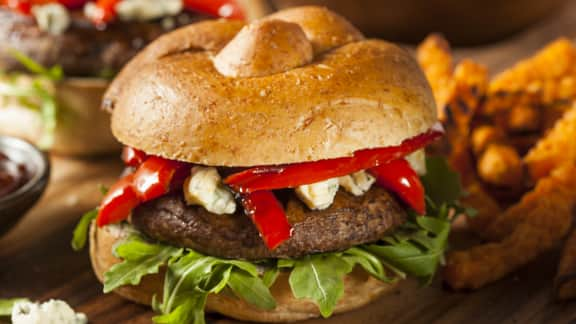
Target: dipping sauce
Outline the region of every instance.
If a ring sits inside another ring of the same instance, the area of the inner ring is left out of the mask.
[[[30,178],[30,173],[26,166],[23,164],[18,163],[12,160],[6,155],[0,151],[0,198],[1,198],[15,191],[24,185]]]

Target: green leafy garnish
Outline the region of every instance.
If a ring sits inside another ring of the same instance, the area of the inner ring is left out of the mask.
[[[172,258],[180,256],[183,252],[183,250],[171,246],[146,242],[138,235],[131,235],[130,239],[116,246],[114,253],[125,261],[124,262],[116,264],[109,269],[105,274],[104,287],[104,292],[107,293],[121,286],[138,284],[144,275],[158,273],[160,266],[164,265]]]
[[[459,204],[458,200],[466,195],[461,185],[460,175],[449,166],[447,161],[444,157],[436,156],[431,156],[426,158],[426,163],[427,173],[421,179],[423,185],[427,196],[427,210],[429,214],[437,215],[446,212],[452,211],[454,215],[465,215],[469,217],[474,217],[477,213],[475,209],[465,207]],[[447,210],[440,210],[444,208]]]
[[[344,284],[343,280],[344,276],[352,271],[352,266],[341,258],[335,255],[327,254],[323,255],[311,255],[295,261],[292,271],[289,278],[289,282],[293,293],[296,298],[306,298],[315,301],[319,308],[321,315],[326,318],[332,314],[337,302],[343,294],[344,290]]]
[[[73,233],[73,238],[71,242],[71,245],[74,251],[79,251],[83,249],[87,241],[88,233],[91,222],[96,218],[98,213],[98,209],[94,209],[84,214],[76,226]]]
[[[63,74],[61,67],[57,66],[46,68],[20,52],[15,50],[10,50],[9,53],[25,67],[33,75],[29,77],[25,77],[20,74],[14,73],[4,73],[0,72],[0,80],[2,80],[2,85],[0,88],[0,95],[9,99],[16,100],[20,105],[38,113],[43,123],[43,135],[39,142],[40,147],[45,149],[52,147],[58,116],[58,108],[54,88],[54,84],[62,80]]]
[[[232,271],[229,280],[227,284],[237,296],[243,299],[249,303],[261,309],[270,310],[276,308],[276,302],[263,280],[257,277],[252,276],[242,271]]]
[[[251,262],[225,259],[203,255],[191,249],[179,249],[166,245],[150,242],[140,235],[131,235],[115,247],[115,254],[124,261],[112,267],[105,275],[105,292],[126,284],[137,285],[144,275],[158,272],[161,265],[166,266],[162,300],[153,299],[153,308],[161,314],[152,319],[157,323],[204,323],[204,308],[208,294],[219,293],[223,290],[263,310],[275,309],[276,303],[269,290],[281,272],[289,272],[289,283],[294,297],[310,299],[317,304],[322,316],[327,317],[331,315],[344,292],[344,277],[357,266],[383,282],[392,282],[411,275],[429,284],[443,260],[451,224],[450,219],[453,212],[466,210],[453,201],[463,196],[458,176],[439,157],[428,161],[428,175],[422,178],[428,194],[426,215],[409,215],[408,220],[393,233],[374,243],[356,246],[342,252],[316,254],[297,259],[264,260]]]
[[[0,299],[0,317],[7,317],[11,316],[12,310],[14,305],[20,302],[29,302],[29,299],[25,298],[11,298],[9,299]]]

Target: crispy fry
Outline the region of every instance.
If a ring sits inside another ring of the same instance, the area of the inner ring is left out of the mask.
[[[524,105],[527,106],[538,107],[542,102],[542,96],[540,93],[536,93],[524,91],[508,92],[500,91],[502,92],[490,93],[486,96],[479,109],[479,114],[489,117],[492,117],[497,114],[506,113],[513,107]]]
[[[492,143],[487,147],[478,160],[477,170],[480,177],[485,182],[495,186],[517,188],[521,186],[523,179],[524,172],[521,158],[515,148],[506,144]]]
[[[532,211],[538,209],[541,205],[551,201],[556,201],[566,204],[571,204],[572,200],[576,200],[576,166],[569,163],[556,169],[547,177],[540,180],[534,189],[523,196],[520,202],[510,207],[492,223],[486,229],[483,233],[483,238],[493,241],[497,241],[501,240],[512,233],[515,227],[524,222],[531,221],[529,216]],[[547,213],[552,214],[552,209]],[[545,209],[541,210],[546,213]]]
[[[417,49],[417,58],[433,90],[438,109],[439,119],[444,120],[443,107],[445,106],[450,90],[453,68],[453,60],[448,43],[440,34],[431,34],[423,41]]]
[[[465,59],[458,64],[455,69],[454,74],[452,87],[444,111],[447,125],[455,125],[461,134],[469,135],[471,121],[475,114],[482,97],[485,95],[488,83],[488,72],[485,66],[478,64],[473,61]]]
[[[471,141],[471,146],[473,151],[477,156],[481,154],[490,144],[495,143],[501,143],[506,141],[506,135],[501,129],[491,125],[482,125],[472,130]]]
[[[576,162],[576,105],[564,114],[564,115],[555,125],[550,131],[526,156],[524,160],[533,179],[539,179],[549,174],[551,170],[566,162]]]
[[[490,84],[490,93],[502,91],[514,92],[528,89],[531,91],[541,91],[543,87],[543,83],[548,80],[558,80],[574,73],[576,60],[576,50],[571,41],[565,38],[561,38],[548,45],[532,57],[521,61],[511,68],[496,76]]]
[[[478,181],[475,181],[465,188],[468,194],[468,195],[461,200],[461,203],[465,206],[474,208],[477,212],[476,216],[472,218],[468,218],[467,222],[470,228],[476,233],[483,233],[486,227],[490,225],[502,212],[502,210],[497,201],[489,195]]]
[[[505,226],[507,230],[498,242],[479,245],[467,250],[453,252],[448,255],[444,276],[447,283],[455,289],[476,289],[501,278],[529,262],[542,253],[558,245],[568,232],[572,222],[572,213],[576,200],[576,165],[567,165],[556,170],[547,178],[540,182],[546,181],[546,186],[550,190],[542,190],[539,184],[529,199],[523,199],[518,205],[523,212],[519,220],[514,227]],[[502,225],[501,219],[507,216],[508,211],[489,226]],[[525,208],[528,204],[532,208]]]
[[[558,272],[555,281],[555,292],[557,300],[576,299],[576,229],[574,229],[565,243],[561,260],[559,266]]]
[[[507,129],[511,132],[519,133],[532,132],[537,132],[540,128],[541,119],[540,116],[540,111],[537,107],[529,105],[522,105],[513,106],[508,113],[507,120]]]

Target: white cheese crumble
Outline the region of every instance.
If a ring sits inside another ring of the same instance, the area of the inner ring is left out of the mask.
[[[356,196],[360,196],[367,192],[375,181],[376,181],[375,177],[364,171],[358,171],[358,172],[338,178],[339,184],[341,186],[348,192]]]
[[[414,170],[418,175],[422,175],[426,174],[426,162],[425,151],[424,149],[420,149],[406,156],[405,158]]]
[[[14,305],[12,309],[11,319],[13,324],[83,324],[87,323],[87,318],[85,314],[81,313],[76,313],[66,302],[58,300],[50,300],[41,304],[30,302],[20,302]]]
[[[330,179],[310,184],[298,186],[295,191],[299,198],[312,210],[322,210],[328,208],[333,202],[339,187],[339,178],[332,178]]]
[[[40,29],[44,30],[52,34],[57,35],[62,34],[70,25],[71,21],[69,13],[65,6],[61,4],[57,3],[48,3],[50,4],[38,5],[34,5],[31,10],[33,16],[34,16],[37,23]]]
[[[189,177],[185,181],[183,190],[186,202],[190,205],[200,205],[210,212],[217,214],[233,214],[236,209],[236,204],[232,194],[222,183],[221,178],[216,168],[212,167],[208,167],[194,166]]]
[[[126,21],[144,21],[156,19],[168,16],[172,16],[177,14],[183,10],[183,0],[165,0],[161,1],[153,0],[122,0],[114,7],[120,19]]]

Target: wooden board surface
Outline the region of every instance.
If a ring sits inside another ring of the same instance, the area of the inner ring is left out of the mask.
[[[117,157],[94,160],[71,160],[53,157],[53,172],[50,186],[42,199],[12,232],[0,239],[0,298],[24,296],[36,300],[55,298],[64,299],[79,311],[86,313],[92,323],[149,323],[152,313],[144,307],[127,302],[112,294],[102,295],[100,285],[91,271],[87,251],[76,253],[72,251],[69,244],[72,230],[79,216],[96,205],[100,197],[98,189],[99,184],[110,185],[120,172],[122,167]],[[359,310],[334,317],[328,321],[316,320],[302,323],[531,323],[576,323],[576,303],[555,304],[551,302],[551,280],[554,274],[558,256],[554,253],[547,255],[510,277],[479,291],[471,293],[455,293],[443,289],[440,282],[435,282],[431,287],[418,288],[416,283],[408,282],[400,287],[396,293]],[[519,58],[526,56],[557,36],[564,35],[572,38],[576,33],[576,0],[555,18],[542,23],[511,39],[487,47],[458,50],[457,57],[471,57],[489,66],[493,72],[497,72]],[[228,319],[211,314],[207,319],[213,323],[236,323]]]

